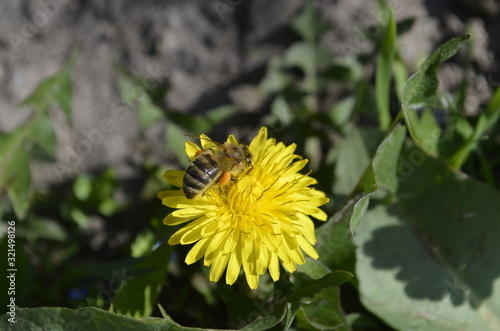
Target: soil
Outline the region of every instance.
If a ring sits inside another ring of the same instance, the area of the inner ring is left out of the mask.
[[[267,102],[256,90],[256,85],[263,77],[267,63],[272,56],[280,55],[297,37],[289,27],[291,21],[301,10],[306,2],[297,0],[276,0],[271,2],[261,0],[159,1],[37,0],[2,1],[0,10],[0,131],[9,132],[26,120],[33,110],[19,105],[41,81],[59,70],[73,51],[79,50],[73,74],[73,118],[68,122],[59,109],[50,109],[58,138],[57,157],[60,162],[73,163],[72,172],[60,174],[52,164],[39,164],[35,173],[35,181],[56,183],[70,179],[75,173],[114,165],[120,178],[127,179],[137,175],[137,166],[146,158],[165,163],[170,160],[161,140],[162,128],[154,126],[143,136],[135,116],[114,116],[115,110],[123,104],[118,93],[115,63],[139,77],[145,77],[144,87],[168,83],[171,88],[162,102],[167,108],[197,114],[214,107],[236,102],[248,113],[262,114]],[[458,0],[413,1],[391,0],[397,21],[412,17],[416,19],[413,28],[400,38],[405,60],[412,70],[441,43],[454,36],[470,33],[474,39],[472,56],[471,95],[467,102],[467,112],[473,113],[490,98],[492,88],[500,85],[500,33],[499,0],[474,1]],[[321,42],[337,56],[346,56],[368,50],[371,45],[359,37],[359,30],[375,25],[379,16],[372,1],[316,1],[320,14],[332,27]],[[459,82],[463,69],[451,61],[441,68],[442,88],[453,88]],[[96,141],[88,155],[79,159],[72,158],[80,143],[92,139]],[[242,123],[235,132],[252,132],[257,129],[258,123]],[[109,118],[117,129],[107,134],[101,125]]]

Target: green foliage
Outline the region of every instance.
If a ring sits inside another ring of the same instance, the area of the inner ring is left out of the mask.
[[[55,136],[47,109],[54,104],[64,111],[67,117],[71,119],[71,106],[72,92],[70,75],[77,53],[73,53],[64,68],[53,76],[42,81],[34,91],[21,104],[33,106],[33,112],[26,123],[8,134],[0,134],[0,191],[6,190],[18,218],[24,218],[32,201],[34,192],[31,182],[30,164],[31,160],[44,159],[54,159]]]
[[[23,104],[33,107],[33,114],[22,126],[0,136],[0,188],[8,193],[9,201],[0,201],[0,215],[4,221],[16,220],[17,290],[16,329],[177,330],[237,329],[242,330],[383,330],[387,329],[472,330],[498,330],[500,323],[498,241],[500,226],[498,221],[500,157],[498,139],[488,139],[499,135],[500,88],[478,114],[466,117],[463,110],[467,94],[467,74],[457,91],[440,91],[437,70],[467,44],[470,36],[461,36],[444,43],[409,77],[413,64],[404,63],[397,38],[413,27],[413,17],[397,23],[390,7],[383,0],[377,1],[380,24],[361,31],[374,50],[345,57],[335,56],[321,44],[329,28],[311,0],[291,24],[297,38],[281,56],[271,59],[259,86],[268,106],[260,112],[261,122],[247,123],[256,128],[264,124],[277,140],[297,143],[298,153],[307,157],[317,185],[333,202],[324,207],[330,218],[316,227],[318,262],[309,258],[293,275],[282,271],[282,277],[276,284],[264,275],[257,290],[251,292],[243,279],[230,286],[208,282],[208,269],[200,264],[185,266],[186,247],[170,247],[165,243],[175,229],[164,227],[161,221],[168,212],[155,197],[157,192],[169,186],[160,177],[167,166],[146,160],[139,170],[144,174],[133,201],[117,199],[116,193],[122,182],[113,168],[78,174],[60,187],[34,187],[31,175],[34,161],[53,162],[56,139],[47,109],[55,104],[71,120],[71,72],[75,59],[75,54],[59,72],[40,83]],[[168,168],[182,169],[188,162],[184,149],[186,134],[210,134],[243,116],[239,105],[223,105],[196,115],[180,109],[165,109],[162,100],[170,87],[166,84],[145,85],[145,81],[116,66],[116,80],[123,107],[134,109],[143,137],[154,125],[164,128],[164,146],[170,161]],[[0,315],[0,329],[11,329],[10,314]],[[10,248],[7,236],[0,240],[2,253]],[[7,298],[2,297],[2,313],[7,312]],[[470,57],[459,65],[470,70]],[[0,285],[7,289],[8,281],[2,274]],[[3,254],[0,265],[8,264]],[[335,102],[329,96],[335,91]]]

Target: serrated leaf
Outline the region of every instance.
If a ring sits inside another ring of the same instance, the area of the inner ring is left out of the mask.
[[[0,318],[0,329],[5,330],[51,330],[55,331],[74,330],[93,330],[98,331],[121,330],[129,330],[160,331],[164,330],[181,331],[202,331],[207,329],[194,328],[192,327],[183,327],[176,323],[171,318],[150,318],[141,320],[92,307],[79,308],[75,310],[66,308],[52,307],[42,307],[38,308],[16,308],[16,325],[11,325],[8,320],[9,316],[4,314]]]
[[[120,288],[113,298],[110,311],[138,318],[149,317],[154,309],[157,298],[161,290],[164,279],[167,271],[168,263],[173,248],[167,244],[163,244],[146,257],[138,261],[130,270],[142,273],[126,281]]]
[[[443,63],[457,53],[460,48],[468,41],[469,35],[452,39],[442,45],[423,63],[417,72],[410,77],[403,88],[402,98],[402,109],[409,132],[413,139],[432,156],[432,151],[428,151],[421,141],[423,134],[418,132],[422,130],[416,112],[418,108],[442,109],[446,109],[445,105],[442,100],[442,97],[437,94],[439,83],[437,75],[437,68]]]
[[[354,239],[357,246],[357,275],[359,279],[361,299],[365,307],[397,329],[425,328],[431,330],[498,330],[500,326],[500,296],[498,284],[500,278],[498,257],[500,229],[497,210],[500,203],[500,192],[469,178],[465,175],[451,169],[439,159],[426,158],[401,182],[397,197],[397,204],[388,206],[380,205],[366,213],[366,220],[358,229]],[[404,152],[403,157],[408,159],[417,153],[425,155],[422,150],[414,147]]]

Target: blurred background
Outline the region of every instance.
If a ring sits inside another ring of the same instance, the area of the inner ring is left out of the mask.
[[[76,307],[89,304],[107,308],[111,302],[97,284],[113,277],[110,272],[130,263],[127,259],[141,257],[169,237],[175,230],[162,225],[162,220],[171,210],[161,205],[155,194],[170,187],[160,176],[166,169],[183,169],[189,162],[184,152],[185,134],[208,134],[213,140],[224,141],[230,133],[247,144],[262,126],[268,126],[270,135],[288,143],[298,143],[298,153],[310,159],[309,168],[319,180],[318,187],[333,199],[325,208],[331,216],[353,187],[335,165],[335,151],[331,148],[347,135],[352,118],[368,128],[378,126],[373,87],[376,61],[381,48],[389,14],[378,1],[286,1],[238,0],[180,1],[14,0],[0,3],[0,130],[3,138],[38,120],[25,135],[30,136],[22,145],[33,153],[29,163],[29,175],[17,192],[3,192],[0,213],[3,220],[15,220],[18,252],[17,262],[33,272],[18,274],[18,284],[23,284],[17,303],[23,307],[52,306]],[[404,66],[402,77],[414,73],[422,62],[443,42],[458,35],[469,34],[473,37],[469,48],[439,68],[440,88],[446,91],[464,90],[463,116],[475,116],[489,101],[495,88],[500,85],[500,0],[470,1],[465,0],[411,1],[394,0],[386,2],[392,6],[398,29],[398,61]],[[165,272],[169,290],[162,292],[161,302],[171,302],[169,313],[182,325],[220,326],[223,319],[212,314],[224,310],[200,275],[200,268],[189,269],[182,262],[188,248],[181,247],[174,253],[164,253],[173,261]],[[393,118],[399,109],[398,87],[391,93],[390,107]],[[382,135],[374,134],[373,145],[366,148],[372,151]],[[194,284],[190,289],[172,286],[182,282]],[[4,156],[12,146],[5,142],[0,145]],[[197,309],[208,302],[214,309]]]

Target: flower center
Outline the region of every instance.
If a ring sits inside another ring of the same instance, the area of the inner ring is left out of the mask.
[[[231,187],[229,189],[227,193],[227,200],[229,209],[235,214],[240,214],[238,215],[246,214],[250,212],[259,212],[263,204],[263,192],[264,190],[260,182],[249,176],[245,176],[240,179]]]

